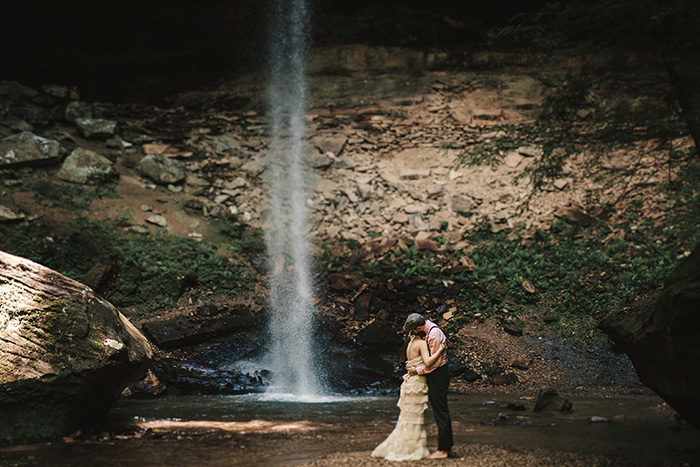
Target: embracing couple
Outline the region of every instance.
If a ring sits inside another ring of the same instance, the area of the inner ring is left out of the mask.
[[[442,459],[449,457],[453,442],[450,414],[448,409],[447,396],[450,377],[446,354],[446,337],[436,324],[417,313],[413,313],[406,319],[403,329],[411,334],[406,351],[407,371],[403,378],[398,404],[400,411],[398,423],[387,439],[374,449],[372,456],[394,461],[418,460],[423,458]],[[431,454],[428,449],[426,433],[423,423],[428,400],[433,411],[438,430],[438,450]]]

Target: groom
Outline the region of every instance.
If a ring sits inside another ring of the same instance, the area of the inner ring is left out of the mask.
[[[445,352],[431,367],[419,366],[414,369],[408,369],[408,373],[412,375],[417,374],[426,376],[427,380],[429,401],[433,411],[438,430],[438,450],[429,455],[429,459],[443,459],[449,457],[453,442],[451,422],[447,400],[447,396],[450,376]],[[407,317],[403,329],[414,334],[424,332],[426,336],[426,342],[430,353],[436,352],[442,344],[446,342],[446,337],[436,324],[417,313],[412,313]]]

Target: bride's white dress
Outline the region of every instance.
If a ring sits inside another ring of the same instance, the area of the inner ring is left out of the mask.
[[[424,412],[427,407],[428,397],[428,388],[425,376],[415,375],[405,379],[401,386],[400,398],[397,404],[401,411],[399,417],[397,425],[390,435],[378,446],[374,450],[371,455],[375,457],[380,457],[392,461],[398,461],[419,460],[427,457],[430,453],[427,447],[427,439],[424,424]],[[423,363],[421,356],[409,361],[409,365],[418,366]]]

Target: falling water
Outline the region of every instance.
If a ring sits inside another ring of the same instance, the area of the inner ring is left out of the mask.
[[[273,380],[270,391],[279,394],[291,394],[300,398],[311,397],[323,392],[323,376],[317,373],[313,346],[314,322],[313,297],[314,293],[310,270],[307,213],[307,194],[305,190],[303,157],[306,132],[305,119],[307,93],[305,75],[307,9],[305,0],[275,0],[274,24],[270,36],[269,67],[270,79],[268,86],[270,133],[271,138],[269,168],[267,176],[268,206],[265,222],[266,238],[269,258],[270,296],[270,345],[268,357]]]

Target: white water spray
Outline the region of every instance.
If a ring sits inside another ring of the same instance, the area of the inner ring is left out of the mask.
[[[305,0],[275,0],[274,25],[271,31],[268,93],[270,130],[270,157],[267,177],[268,207],[265,222],[266,239],[269,258],[270,296],[270,345],[268,358],[272,375],[272,383],[269,392],[291,395],[303,399],[325,392],[323,378],[317,371],[316,359],[313,347],[314,321],[313,298],[314,293],[310,269],[307,212],[307,195],[304,184],[304,145],[306,134],[305,118],[307,97],[305,74],[307,11]]]

